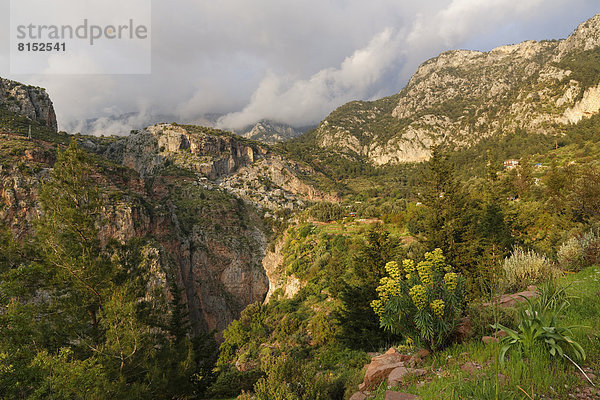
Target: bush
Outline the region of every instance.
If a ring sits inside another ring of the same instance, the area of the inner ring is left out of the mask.
[[[585,267],[599,264],[600,260],[600,236],[595,230],[591,230],[585,234],[580,238],[580,243],[582,251],[583,267]]]
[[[389,276],[381,279],[380,285],[377,289],[379,299],[372,302],[371,305],[380,318],[381,326],[386,329],[410,339],[419,344],[432,349],[440,349],[449,343],[455,332],[463,311],[464,299],[464,279],[453,271],[453,267],[445,263],[445,258],[439,248],[424,255],[425,260],[416,265],[413,260],[404,260],[400,268],[396,262],[389,262],[386,266],[386,270]]]
[[[547,281],[558,275],[558,270],[554,267],[552,263],[545,255],[541,255],[531,250],[525,251],[521,248],[517,246],[509,256],[505,258],[503,266],[505,282],[509,290],[521,290],[527,288],[527,286]]]
[[[599,264],[600,262],[600,236],[596,230],[590,230],[590,231],[578,237],[572,237],[561,245],[557,253],[557,257],[558,263],[561,269],[573,271],[578,271],[586,267]]]
[[[563,270],[568,270],[573,271],[580,270],[583,266],[584,262],[583,255],[583,250],[580,242],[577,238],[573,237],[561,245],[557,253],[557,258],[558,266]]]
[[[518,312],[517,308],[513,307],[497,307],[495,311],[494,308],[480,303],[470,303],[467,311],[472,330],[473,336],[478,337],[489,335],[493,333],[493,331],[490,326],[497,322],[510,328],[516,328]]]

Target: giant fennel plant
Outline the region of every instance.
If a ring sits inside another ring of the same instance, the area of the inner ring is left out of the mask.
[[[439,349],[447,345],[455,332],[463,310],[465,296],[464,291],[464,278],[454,272],[453,267],[447,264],[441,249],[437,249],[424,255],[424,261],[417,264],[412,260],[408,259],[403,261],[401,266],[394,262],[390,262],[385,266],[388,276],[381,279],[380,285],[377,289],[379,299],[372,301],[371,306],[378,315],[382,327],[424,346],[434,349]]]

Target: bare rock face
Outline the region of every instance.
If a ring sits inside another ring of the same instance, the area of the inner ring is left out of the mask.
[[[139,133],[131,135],[116,143],[107,150],[106,155],[111,158],[139,172],[143,177],[155,172],[158,168],[163,167],[168,160],[179,167],[203,174],[210,179],[217,179],[234,173],[242,167],[252,163],[266,154],[267,150],[254,143],[245,143],[231,134],[206,128],[199,128],[193,131],[177,125],[167,124],[159,124],[147,128]]]
[[[40,123],[49,127],[56,131],[58,130],[56,117],[52,101],[44,89],[37,87],[29,86],[16,82],[0,78],[0,107],[4,107],[11,112],[26,116],[33,121]]]
[[[305,207],[305,200],[318,200],[337,201],[338,197],[334,194],[323,193],[307,183],[305,177],[313,177],[316,173],[312,168],[287,159],[273,152],[266,146],[256,142],[243,139],[231,133],[202,127],[182,126],[170,124],[158,124],[121,140],[108,147],[105,155],[113,160],[138,171],[143,178],[159,173],[171,164],[202,176],[201,185],[224,190],[259,207],[272,210],[289,209],[301,209]]]
[[[500,47],[488,52],[462,50],[445,52],[421,65],[403,90],[394,96],[370,102],[359,101],[346,104],[333,112],[320,124],[315,133],[319,146],[344,154],[348,153],[375,165],[394,164],[428,160],[432,145],[447,143],[460,147],[470,146],[487,137],[522,130],[533,133],[559,133],[561,125],[578,122],[600,112],[600,86],[574,71],[582,67],[580,62],[583,56],[593,60],[600,51],[600,14],[579,26],[569,38],[561,41],[528,41],[518,44]]]

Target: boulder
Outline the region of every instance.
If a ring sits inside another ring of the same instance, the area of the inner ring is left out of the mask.
[[[391,391],[389,391],[389,390],[385,392],[385,400],[420,400],[420,397],[415,395],[406,393]]]
[[[391,371],[399,367],[404,367],[405,362],[411,357],[397,353],[391,353],[389,354],[384,354],[379,356],[373,357],[371,362],[367,367],[365,375],[363,388],[371,389],[378,385],[387,378]]]
[[[362,392],[356,392],[351,396],[349,400],[364,400],[368,397]]]
[[[426,374],[426,370],[422,369],[415,369],[403,367],[399,367],[391,371],[388,377],[388,386],[392,387],[397,385],[403,382],[405,377],[412,374],[420,376]]]
[[[525,302],[525,298],[533,298],[538,296],[537,290],[537,286],[529,286],[528,290],[521,292],[513,294],[506,294],[501,296],[497,301],[498,306],[505,308],[514,306],[519,303]],[[495,304],[494,303],[488,302],[483,304],[484,307],[489,307]]]

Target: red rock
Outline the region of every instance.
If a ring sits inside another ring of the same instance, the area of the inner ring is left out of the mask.
[[[404,381],[405,376],[413,374],[419,376],[421,376],[427,373],[427,371],[423,369],[415,369],[402,367],[398,367],[391,372],[388,377],[388,386],[392,387],[396,386]]]
[[[506,294],[500,297],[496,302],[492,303],[489,302],[481,304],[485,307],[489,307],[497,303],[501,308],[511,307],[519,303],[525,302],[525,299],[522,297],[529,298],[533,298],[538,296],[537,288],[533,290],[529,290],[513,294]]]
[[[399,353],[394,347],[390,347],[384,354],[399,354]]]
[[[367,389],[367,385],[363,382],[364,383],[359,384],[358,388],[361,392]]]
[[[502,338],[508,336],[508,333],[506,331],[500,330],[501,331],[497,331],[494,336],[498,338]]]
[[[391,371],[388,377],[388,386],[392,387],[396,386],[401,383],[406,375],[409,374],[409,370],[405,367],[403,366],[401,367],[395,368],[395,369]]]
[[[387,378],[391,371],[396,368],[404,366],[404,362],[408,356],[396,353],[394,354],[386,354],[375,357],[373,357],[371,363],[368,365],[364,380],[365,387],[369,389],[378,385]]]
[[[389,390],[385,392],[385,400],[420,400],[420,397],[418,396],[406,393],[390,391]]]
[[[351,396],[349,400],[364,400],[368,397],[362,392],[356,392]]]

